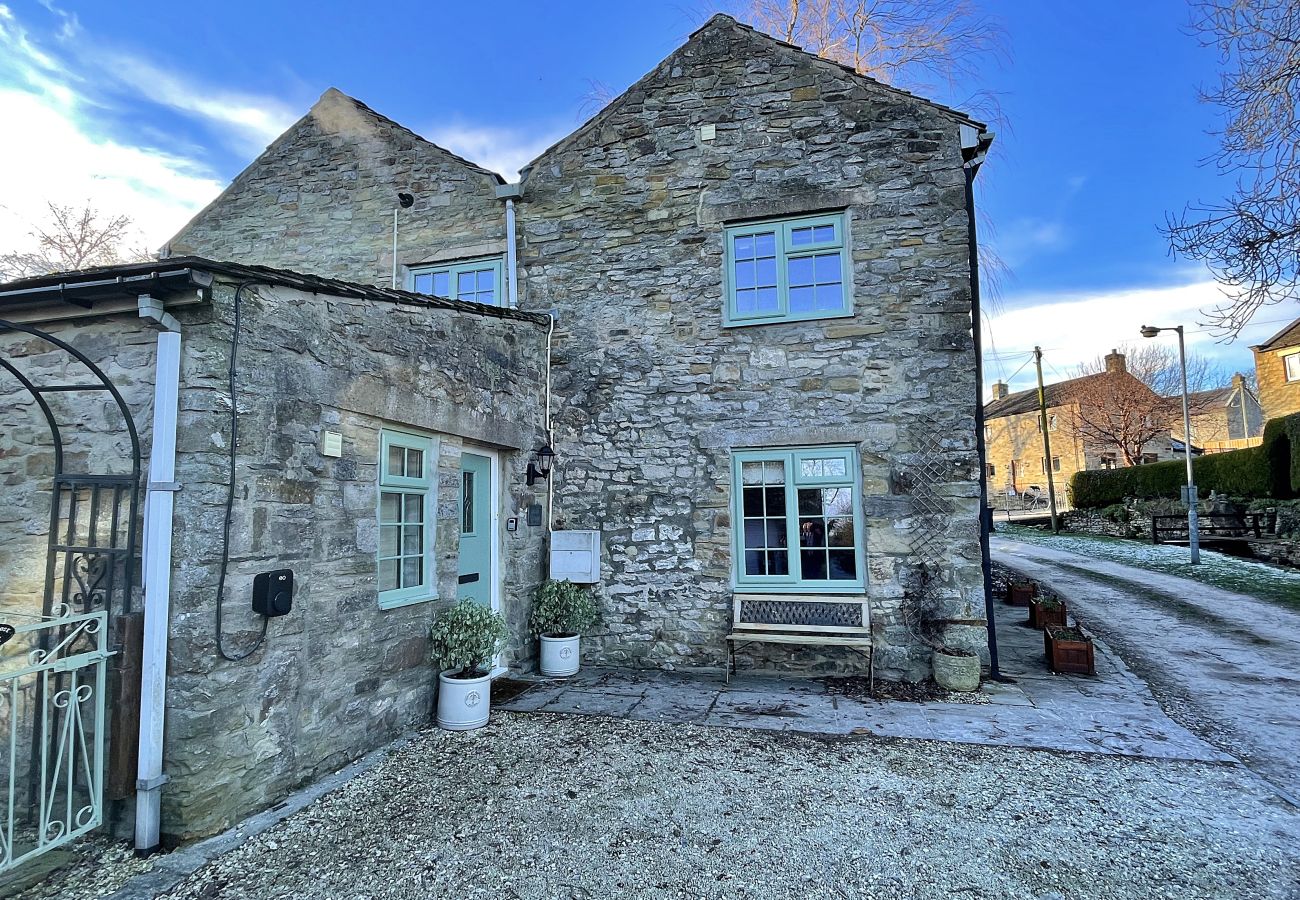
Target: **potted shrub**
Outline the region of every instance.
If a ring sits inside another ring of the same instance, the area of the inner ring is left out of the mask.
[[[1042,629],[1048,626],[1063,626],[1067,625],[1066,612],[1066,606],[1062,600],[1054,596],[1037,597],[1030,601],[1028,626],[1038,629]]]
[[[1031,581],[1013,581],[1008,584],[1005,602],[1011,606],[1029,607],[1030,602],[1037,594],[1037,584]]]
[[[1093,675],[1095,671],[1093,640],[1077,627],[1049,626],[1044,629],[1045,652],[1049,665],[1053,672]]]
[[[462,600],[442,611],[431,627],[431,659],[440,669],[436,711],[437,725],[448,730],[471,730],[486,724],[489,717],[492,660],[504,644],[508,633],[505,621],[499,613],[470,600]]]
[[[539,586],[535,596],[530,619],[531,629],[538,635],[540,644],[540,669],[543,676],[566,677],[575,674],[580,669],[580,635],[599,621],[599,607],[592,592],[570,581],[548,580]]]

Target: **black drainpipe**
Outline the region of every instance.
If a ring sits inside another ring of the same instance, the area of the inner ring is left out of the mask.
[[[987,452],[984,430],[983,378],[978,248],[973,186],[977,165],[973,160],[965,165],[965,195],[968,218],[968,241],[973,345],[975,354],[975,422],[979,468],[981,565],[983,574],[987,637],[990,660],[990,678],[999,681],[1007,680],[1000,672],[991,576],[990,535],[992,528],[992,512],[987,501]]]

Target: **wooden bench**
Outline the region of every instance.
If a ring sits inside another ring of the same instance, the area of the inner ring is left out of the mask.
[[[777,643],[784,644],[846,647],[869,658],[872,642],[869,617],[869,605],[866,597],[833,595],[761,595],[736,593],[733,599],[733,626],[726,638],[728,653],[727,682],[736,671],[735,651],[750,643]]]

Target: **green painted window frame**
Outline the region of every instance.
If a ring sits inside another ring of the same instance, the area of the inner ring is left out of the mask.
[[[724,257],[723,274],[724,296],[723,325],[729,327],[848,317],[853,316],[854,296],[848,213],[844,211],[819,215],[772,219],[728,225],[724,230]],[[769,312],[740,313],[737,299],[736,266],[738,261],[735,252],[736,239],[771,233],[775,236],[777,310]],[[790,312],[789,264],[793,260],[821,255],[829,251],[837,251],[840,257],[841,308],[834,310]],[[794,244],[794,231],[826,225],[834,226],[834,240],[803,244]]]
[[[770,449],[733,450],[731,471],[733,528],[732,551],[732,587],[738,591],[761,593],[839,593],[860,594],[865,591],[865,539],[862,511],[861,469],[856,448],[849,446],[829,446]],[[855,579],[803,579],[801,569],[799,531],[798,491],[800,487],[849,488],[853,520]],[[785,495],[786,547],[788,551],[788,575],[747,575],[744,570],[745,554],[745,524],[742,469],[745,462],[779,461],[785,464]],[[802,473],[802,463],[810,460],[842,460],[845,474]]]
[[[376,556],[376,584],[379,584],[381,560],[394,558],[382,556],[383,497],[386,492],[404,496],[420,495],[424,544],[423,549],[423,581],[419,584],[378,592],[378,606],[384,610],[430,601],[436,597],[436,576],[434,568],[434,550],[437,471],[436,442],[431,436],[384,428],[380,436],[379,472],[376,502],[377,539]],[[390,466],[391,449],[418,450],[422,452],[420,472],[416,477],[409,474],[404,466],[409,462],[404,455],[403,472],[393,472]],[[399,533],[399,548],[402,537]]]
[[[410,267],[407,278],[407,289],[415,293],[424,293],[430,296],[441,296],[428,291],[419,291],[416,286],[418,277],[433,276],[444,273],[448,275],[449,296],[443,298],[463,302],[479,302],[471,300],[462,300],[459,294],[459,275],[470,272],[493,271],[493,290],[494,304],[479,304],[500,307],[506,305],[503,293],[503,280],[504,262],[501,256],[489,256],[440,264],[423,265]]]

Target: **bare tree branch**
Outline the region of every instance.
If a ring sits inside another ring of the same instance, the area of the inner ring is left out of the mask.
[[[28,233],[35,243],[35,249],[26,251],[16,250],[0,254],[0,279],[7,280],[145,259],[149,256],[138,250],[128,250],[125,245],[134,223],[128,215],[104,217],[88,203],[80,207],[67,206],[48,202],[48,220]]]
[[[1226,301],[1210,314],[1211,321],[1223,334],[1236,337],[1260,309],[1296,298],[1300,287],[1300,6],[1292,0],[1196,0],[1193,28],[1205,45],[1217,47],[1224,70],[1216,87],[1202,92],[1202,100],[1222,108],[1226,121],[1214,161],[1221,173],[1236,177],[1234,193],[1223,202],[1190,204],[1182,213],[1169,216],[1164,230],[1174,252],[1205,262],[1222,288]]]

